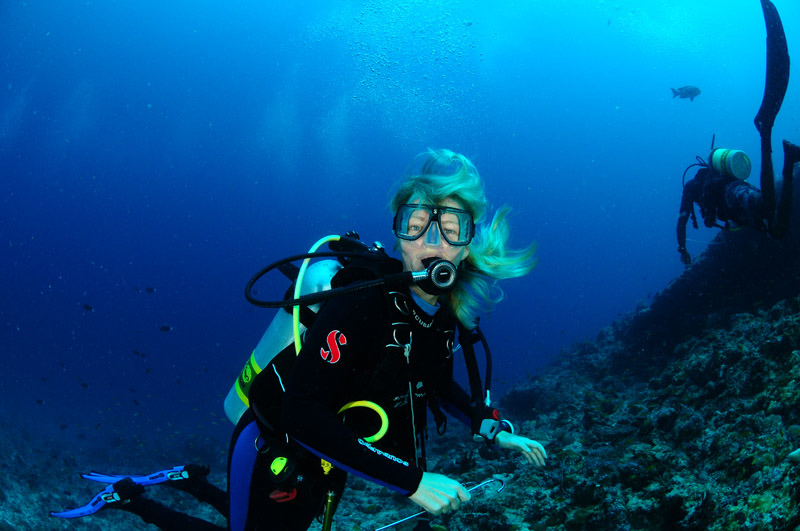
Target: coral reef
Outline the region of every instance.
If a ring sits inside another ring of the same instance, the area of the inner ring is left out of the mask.
[[[671,360],[661,362],[659,372],[646,380],[639,377],[640,371],[620,371],[615,361],[625,346],[614,327],[607,327],[595,341],[583,342],[564,354],[560,364],[504,397],[503,406],[517,418],[525,419],[523,430],[546,442],[551,457],[543,474],[529,473],[519,479],[532,494],[519,529],[684,529],[689,530],[794,529],[800,526],[800,468],[788,456],[800,446],[800,311],[800,297],[778,303],[769,310],[731,316],[725,327],[707,329],[701,335],[675,345]]]

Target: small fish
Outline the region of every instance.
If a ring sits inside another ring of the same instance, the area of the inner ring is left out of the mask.
[[[169,332],[173,330],[173,327],[166,325],[162,325],[159,329],[163,332]]]
[[[94,312],[94,308],[91,305],[84,303],[82,306],[84,310],[85,310],[88,312]]]
[[[699,95],[701,91],[698,87],[692,86],[685,86],[678,89],[671,89],[673,94],[673,98],[677,97],[684,98],[689,98],[692,102],[695,97]]]

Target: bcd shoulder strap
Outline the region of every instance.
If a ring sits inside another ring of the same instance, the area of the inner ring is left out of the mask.
[[[477,342],[481,341],[489,356],[488,346],[478,325],[472,330],[467,329],[459,320],[457,325],[458,329],[458,340],[463,350],[468,376],[472,401],[474,405],[483,405],[484,401],[484,393],[474,347]],[[487,382],[489,381],[490,375],[490,364],[487,359]]]

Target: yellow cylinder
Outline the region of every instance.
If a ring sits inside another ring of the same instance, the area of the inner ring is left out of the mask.
[[[751,172],[751,163],[749,158],[744,152],[740,150],[718,148],[713,150],[710,157],[712,167],[719,172],[745,181],[749,176]]]

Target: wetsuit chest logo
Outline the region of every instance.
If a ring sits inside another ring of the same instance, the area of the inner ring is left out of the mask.
[[[337,330],[333,330],[327,334],[327,341],[328,351],[321,347],[320,352],[322,359],[332,364],[337,363],[341,357],[341,353],[339,347],[347,344],[346,336]]]

